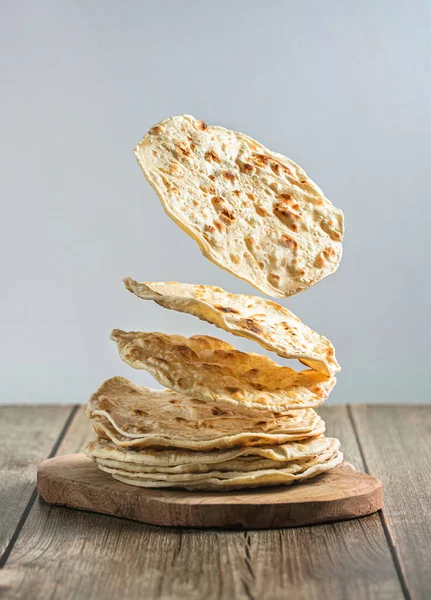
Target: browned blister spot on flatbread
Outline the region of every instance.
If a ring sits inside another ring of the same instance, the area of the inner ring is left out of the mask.
[[[240,167],[243,172],[247,174],[251,174],[255,171],[255,167],[251,164],[249,163],[245,163],[240,165]]]
[[[222,312],[226,313],[235,314],[239,314],[239,311],[235,309],[230,307],[220,306],[215,306],[216,309]]]
[[[334,258],[335,258],[336,253],[334,249],[332,247],[328,247],[322,251],[322,253],[326,260],[330,260]]]
[[[190,147],[183,143],[184,144],[178,144],[177,147],[177,152],[181,155],[185,156],[186,157],[190,157],[192,154]]]
[[[301,214],[293,209],[293,207],[290,207],[283,202],[279,202],[274,205],[273,210],[274,215],[284,223],[287,227],[292,228],[291,226],[294,225],[298,226],[298,222],[301,218]]]
[[[214,151],[210,150],[205,153],[205,159],[208,161],[214,161],[218,163],[222,162],[221,161],[219,157]],[[215,179],[214,177],[211,178]]]
[[[221,196],[216,196],[212,197],[211,201],[214,207],[216,207],[216,210],[218,210],[218,207],[222,205],[224,205],[225,201]]]
[[[152,135],[160,135],[162,132],[163,134],[163,127],[159,125],[156,125],[150,129],[149,133]]]
[[[220,219],[227,225],[231,225],[236,219],[234,213],[230,210],[226,208],[222,208],[219,214]]]
[[[134,409],[134,414],[137,416],[148,416],[148,413],[145,411],[141,409]]]
[[[270,162],[270,157],[267,156],[263,154],[260,154],[252,153],[252,157],[255,163],[256,164],[260,166],[265,166],[269,164]]]
[[[241,319],[238,321],[238,325],[242,328],[258,334],[262,333],[262,329],[259,326],[255,319],[249,318],[245,318],[247,319]]]
[[[240,388],[228,386],[226,389],[227,393],[231,395],[233,397],[237,396],[241,392]]]
[[[231,182],[234,182],[236,178],[234,174],[232,172],[228,171],[222,171],[221,174],[223,178]]]
[[[289,248],[293,251],[295,251],[298,247],[298,243],[292,237],[285,234],[283,234],[280,239],[282,245]]]
[[[272,162],[271,160],[270,166],[273,172],[277,174],[284,173],[290,175],[292,175],[292,170],[287,167],[281,163],[277,161],[273,160]]]
[[[325,264],[325,261],[321,254],[319,254],[316,258],[314,262],[314,266],[318,268],[323,268]]]

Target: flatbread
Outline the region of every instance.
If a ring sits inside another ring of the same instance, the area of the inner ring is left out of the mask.
[[[280,413],[293,409],[319,406],[328,396],[336,382],[335,377],[327,377],[320,373],[310,370],[299,372],[278,365],[269,358],[252,353],[240,352],[228,343],[209,336],[194,336],[187,338],[177,335],[169,335],[161,333],[127,332],[116,329],[111,334],[111,339],[116,342],[120,357],[133,368],[146,370],[162,385],[183,394],[200,400],[235,406],[243,405],[250,408],[266,409]]]
[[[114,443],[99,439],[89,442],[85,451],[88,457],[112,468],[118,468],[134,472],[161,473],[173,474],[178,473],[199,473],[211,471],[246,471],[267,468],[269,464],[274,468],[281,468],[289,463],[306,461],[330,450],[334,451],[340,447],[337,440],[320,435],[314,438],[300,442],[292,442],[280,445],[257,447],[244,447],[213,451],[167,450],[143,449],[139,451],[117,447]]]
[[[104,382],[90,398],[87,409],[87,416],[94,420],[94,429],[101,438],[111,441],[120,448],[175,448],[204,451],[242,446],[245,451],[247,446],[278,444],[315,437],[323,433],[325,429],[324,422],[313,409],[302,409],[288,412],[284,415],[276,415],[268,411],[253,410],[242,406],[235,408],[221,407],[214,403],[205,402],[168,390],[154,390],[136,385],[122,377],[114,377]],[[154,457],[170,457],[165,466],[174,465],[183,456],[177,451],[161,454],[155,452]],[[137,455],[132,451],[131,456]]]
[[[265,487],[280,485],[289,485],[299,481],[303,481],[336,467],[343,462],[343,455],[340,451],[336,451],[322,463],[316,459],[312,459],[307,463],[291,465],[287,467],[278,469],[265,469],[247,472],[236,471],[232,472],[216,472],[199,474],[159,475],[139,473],[131,473],[123,470],[115,469],[98,464],[100,469],[110,474],[116,479],[124,483],[141,487],[156,488],[168,487],[183,488],[190,490],[227,490],[248,488]]]
[[[151,128],[135,149],[136,158],[147,180],[157,193],[165,211],[188,235],[195,239],[206,258],[270,296],[286,297],[307,289],[337,269],[342,256],[343,214],[323,194],[320,189],[299,166],[285,156],[271,151],[248,136],[219,127],[209,126],[203,122],[186,115],[169,118]]]
[[[130,438],[119,433],[114,429],[102,422],[96,422],[93,426],[95,431],[100,437],[111,441],[119,447],[138,449],[145,448],[178,448],[194,450],[210,450],[244,446],[275,445],[309,438],[324,432],[325,428],[323,420],[312,431],[304,432],[278,433],[258,432],[251,432],[247,431],[225,435],[216,434],[210,439],[194,439],[179,435],[170,436],[159,434],[144,434],[139,437]]]
[[[328,376],[333,375],[341,369],[336,361],[334,348],[328,339],[318,334],[287,309],[269,300],[255,296],[229,293],[219,287],[168,282],[151,282],[139,283],[130,278],[125,278],[124,282],[127,289],[141,299],[152,300],[165,308],[194,315],[233,334],[257,341],[260,345],[284,358],[295,358],[311,368]]]
[[[207,466],[203,462],[200,469],[188,470],[188,465],[163,469],[107,459],[101,459],[97,457],[92,458],[100,468],[105,467],[108,472],[122,472],[138,479],[177,482],[186,481],[198,481],[214,477],[228,479],[239,474],[263,470],[263,471],[283,469],[287,472],[296,473],[303,471],[315,464],[320,464],[330,459],[339,448],[339,440],[334,440],[330,447],[321,453],[312,457],[289,461],[276,461],[265,459],[258,461],[251,461],[247,459],[239,459]]]

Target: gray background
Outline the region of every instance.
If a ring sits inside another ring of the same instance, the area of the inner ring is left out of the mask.
[[[123,289],[121,278],[129,275],[142,280],[172,280],[219,285],[233,292],[255,293],[254,289],[204,259],[195,244],[168,218],[135,162],[132,149],[149,127],[166,116],[188,113],[211,123],[242,131],[298,162],[346,215],[344,258],[338,272],[303,294],[281,302],[334,343],[342,370],[329,402],[425,402],[429,395],[430,283],[429,221],[431,213],[429,178],[431,118],[430,4],[426,2],[244,1],[140,1],[1,2],[0,35],[1,90],[0,347],[1,402],[85,402],[102,380],[118,373],[157,388],[152,377],[123,365],[108,337],[111,327],[218,335],[244,349],[257,350],[257,345],[232,337],[190,316],[174,313],[136,299]]]

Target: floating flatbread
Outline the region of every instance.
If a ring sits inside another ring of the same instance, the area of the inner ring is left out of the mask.
[[[133,368],[146,370],[162,385],[183,394],[200,400],[235,406],[243,405],[249,408],[265,409],[281,413],[293,409],[319,406],[328,396],[336,382],[335,377],[327,377],[315,371],[309,370],[298,372],[288,367],[279,366],[268,357],[239,351],[226,342],[209,336],[193,336],[188,338],[178,335],[169,335],[161,333],[127,332],[116,329],[111,334],[111,339],[116,342],[120,357]]]
[[[151,282],[139,283],[130,278],[125,278],[124,282],[127,289],[141,299],[152,300],[165,308],[194,315],[229,332],[255,341],[268,350],[275,351],[280,357],[297,359],[307,366],[328,376],[333,375],[341,369],[336,361],[334,348],[328,339],[318,334],[287,309],[269,300],[254,296],[229,293],[219,287],[168,282]]]
[[[151,128],[135,149],[136,158],[147,180],[157,193],[165,211],[188,235],[195,239],[206,258],[270,296],[286,297],[307,289],[337,269],[342,256],[343,214],[323,194],[320,189],[299,166],[283,155],[273,152],[246,135],[210,125],[187,115],[169,118]]]
[[[104,382],[90,399],[87,408],[87,416],[94,420],[94,427],[98,435],[105,440],[111,440],[123,453],[123,448],[175,448],[204,451],[242,446],[247,455],[247,446],[278,444],[315,437],[323,433],[326,428],[323,421],[313,409],[294,410],[283,415],[277,415],[265,410],[255,410],[240,406],[234,408],[201,401],[170,390],[154,390],[136,385],[122,377],[114,377]],[[183,455],[177,450],[162,454],[155,450],[152,464],[160,464],[156,461],[164,456],[170,459],[164,466],[180,465]],[[196,459],[200,454],[186,452],[185,456]],[[137,454],[132,450],[127,456],[133,457]],[[223,461],[233,456],[224,454]],[[264,456],[269,457],[269,449]],[[106,444],[105,449],[113,446]],[[285,455],[289,451],[286,446]],[[148,449],[148,457],[152,454]]]

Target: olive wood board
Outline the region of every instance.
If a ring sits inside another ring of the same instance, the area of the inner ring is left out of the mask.
[[[143,488],[125,484],[98,469],[95,463],[83,454],[73,454],[44,460],[38,467],[37,484],[39,494],[47,503],[106,514],[156,525],[169,526],[234,528],[281,528],[343,520],[364,516],[382,509],[382,483],[370,475],[358,472],[348,462],[301,484],[246,490],[211,492],[193,492],[184,490]]]

